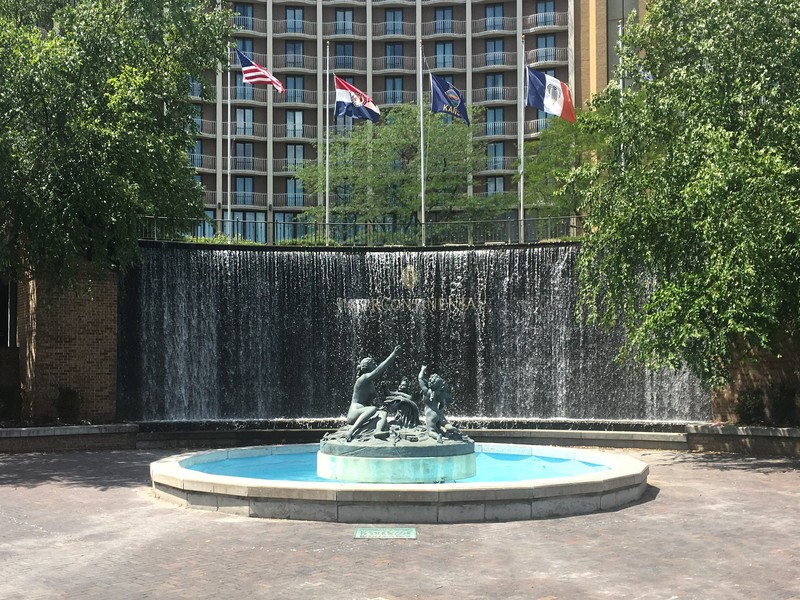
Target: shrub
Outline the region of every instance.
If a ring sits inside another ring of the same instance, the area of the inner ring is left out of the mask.
[[[740,391],[735,407],[736,419],[738,424],[745,425],[765,424],[765,409],[762,392],[755,389],[748,389]]]
[[[59,394],[56,400],[56,408],[58,420],[63,423],[68,424],[80,424],[80,415],[83,402],[82,395],[78,391],[68,387],[59,387]]]

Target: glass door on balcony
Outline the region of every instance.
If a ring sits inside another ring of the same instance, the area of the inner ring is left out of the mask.
[[[243,74],[240,72],[236,74],[236,86],[233,97],[238,100],[253,100],[254,97],[253,84],[245,83],[243,78]]]
[[[286,48],[286,62],[287,68],[303,68],[304,46],[303,41],[287,41],[285,46]]]
[[[340,42],[335,43],[335,69],[353,69],[353,43],[347,42],[346,43]]]
[[[244,3],[234,3],[234,13],[237,13],[234,19],[234,23],[237,28],[253,31],[253,5]]]
[[[286,29],[287,33],[303,33],[303,24],[304,16],[302,7],[286,7]]]
[[[253,40],[249,38],[235,38],[235,44],[237,49],[239,50],[249,58],[253,59]],[[234,54],[233,59],[233,64],[239,65],[238,55]]]
[[[449,42],[437,42],[435,46],[436,52],[436,68],[453,68],[453,42],[447,41]]]
[[[503,99],[504,73],[490,73],[486,75],[486,100],[490,101]]]
[[[453,33],[453,11],[452,7],[435,8],[435,34],[449,34]]]
[[[391,42],[385,44],[386,69],[401,69],[403,66],[403,43],[399,42]]]
[[[403,33],[402,26],[403,13],[401,8],[385,9],[385,33],[388,35],[400,35]]]
[[[304,77],[302,76],[288,75],[285,80],[286,82],[286,101],[297,103],[303,101]]]
[[[501,170],[503,166],[505,154],[505,142],[492,142],[487,145],[487,169],[492,171]]]
[[[493,108],[487,108],[486,113],[486,122],[487,130],[486,128],[487,135],[503,135],[504,131],[504,107],[495,107]]]
[[[297,168],[302,166],[304,157],[304,144],[287,144],[286,148],[287,156],[287,171],[292,172],[296,171]]]
[[[236,129],[235,131],[236,135],[244,135],[251,136],[254,134],[253,119],[253,108],[236,108]]]
[[[386,93],[386,98],[385,100],[386,104],[401,104],[403,101],[403,77],[386,77],[385,81]]]
[[[253,155],[253,143],[249,142],[236,142],[235,147],[235,154],[233,168],[236,170],[253,170],[254,166]]]
[[[485,7],[486,21],[486,31],[502,30],[503,26],[503,4],[490,4]]]
[[[288,110],[286,113],[286,121],[287,137],[292,138],[297,138],[302,137],[303,131],[303,111],[299,110]]]
[[[537,47],[537,60],[540,62],[552,62],[556,60],[555,41],[555,34],[547,34],[545,35],[537,35],[536,39]]]
[[[249,176],[237,176],[235,179],[235,189],[234,204],[239,205],[253,205],[253,177]]]
[[[555,9],[553,0],[537,0],[536,7],[536,26],[550,26],[554,25],[554,15]]]
[[[300,207],[304,205],[304,199],[303,182],[300,180],[293,177],[287,179],[287,206],[294,207]]]
[[[485,43],[486,53],[486,66],[493,66],[502,65],[504,61],[503,51],[504,47],[504,41],[501,37],[496,39],[487,39]]]
[[[190,163],[192,167],[196,168],[200,168],[202,165],[202,140],[195,140],[194,145],[193,151],[190,155]]]
[[[336,35],[353,35],[353,9],[336,9]]]
[[[505,191],[504,188],[504,177],[500,176],[493,176],[487,178],[487,195],[492,196],[490,195],[501,194]]]

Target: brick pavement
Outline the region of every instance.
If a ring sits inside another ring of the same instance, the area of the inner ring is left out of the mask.
[[[642,501],[615,511],[575,517],[524,522],[418,526],[418,540],[352,539],[356,525],[251,519],[180,508],[152,498],[149,489],[148,463],[168,454],[159,450],[49,454],[0,455],[0,599],[244,598],[354,600],[383,599],[558,599],[595,598],[800,599],[800,460],[766,459],[660,451],[625,451],[651,464],[650,489]]]

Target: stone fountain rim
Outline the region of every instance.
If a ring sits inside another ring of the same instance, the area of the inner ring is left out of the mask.
[[[358,523],[446,523],[523,520],[597,512],[611,509],[639,500],[647,488],[648,464],[626,455],[587,449],[511,444],[475,443],[476,451],[508,452],[558,458],[571,458],[609,466],[609,471],[576,476],[512,482],[480,483],[387,484],[330,482],[308,482],[256,479],[208,474],[186,468],[195,464],[230,458],[317,451],[319,443],[282,446],[256,446],[186,453],[172,456],[153,462],[150,467],[153,489],[156,496],[183,506],[236,514],[242,516]]]

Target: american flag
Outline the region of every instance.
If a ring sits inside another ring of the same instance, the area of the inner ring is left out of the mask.
[[[250,84],[260,83],[271,84],[279,93],[283,93],[285,89],[281,82],[276,78],[266,69],[250,59],[237,48],[236,51],[238,55],[239,61],[242,67],[243,81]]]

